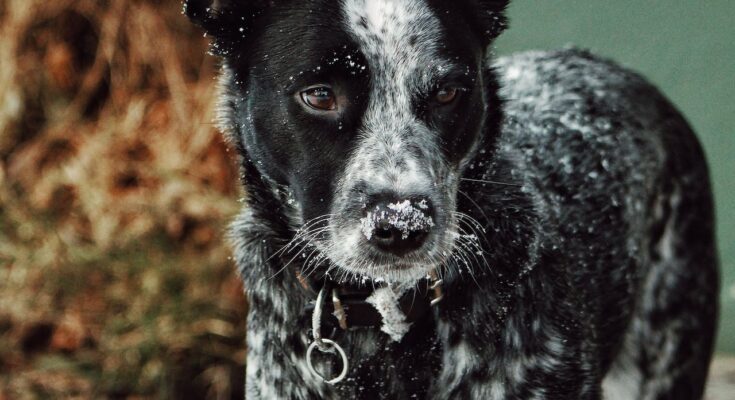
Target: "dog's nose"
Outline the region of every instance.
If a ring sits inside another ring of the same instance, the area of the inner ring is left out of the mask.
[[[398,256],[402,256],[421,247],[434,224],[434,211],[431,202],[425,197],[415,196],[400,200],[391,200],[386,196],[375,196],[365,209],[365,215],[362,221],[363,233],[370,242],[381,250]]]

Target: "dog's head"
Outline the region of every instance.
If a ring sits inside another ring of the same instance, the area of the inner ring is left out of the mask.
[[[504,29],[506,0],[221,0],[187,0],[184,11],[213,37],[212,51],[224,59],[223,84],[225,90],[223,124],[243,154],[245,162],[251,163],[272,186],[290,192],[300,239],[316,246],[316,252],[338,269],[355,275],[402,281],[417,279],[442,262],[453,252],[458,231],[455,210],[460,175],[477,150],[486,122],[490,98],[486,55],[491,41]]]

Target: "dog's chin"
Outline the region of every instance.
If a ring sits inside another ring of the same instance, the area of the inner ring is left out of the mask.
[[[426,277],[430,272],[438,267],[437,262],[426,251],[417,252],[401,257],[376,253],[372,251],[367,251],[363,255],[357,250],[353,256],[342,258],[328,256],[339,280],[349,280],[360,282],[367,280],[374,281],[382,281],[394,284],[411,284]]]
[[[367,280],[378,282],[385,282],[393,284],[414,284],[415,282],[428,276],[429,272],[436,268],[436,265],[427,264],[405,263],[399,263],[387,265],[385,264],[377,264],[363,263],[361,267],[357,268],[351,267],[345,267],[341,265],[336,265],[339,269],[345,272],[344,279],[349,280],[354,280],[360,282]]]

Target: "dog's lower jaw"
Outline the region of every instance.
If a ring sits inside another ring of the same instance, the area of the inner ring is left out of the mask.
[[[430,272],[439,269],[442,265],[437,263],[428,261],[420,262],[415,261],[407,262],[398,261],[394,263],[372,263],[368,261],[363,262],[348,260],[342,262],[330,260],[331,266],[327,270],[331,279],[340,282],[351,283],[360,285],[374,283],[385,283],[398,286],[413,286],[419,281],[427,277]]]
[[[340,282],[351,282],[359,285],[374,282],[383,282],[400,287],[410,287],[428,276],[430,272],[438,270],[442,272],[444,256],[437,250],[431,250],[426,254],[415,256],[408,255],[402,258],[396,257],[385,257],[390,260],[380,260],[380,255],[375,262],[373,257],[357,257],[353,254],[343,252],[335,254],[332,246],[316,245],[328,260],[329,265],[326,269],[333,280]]]

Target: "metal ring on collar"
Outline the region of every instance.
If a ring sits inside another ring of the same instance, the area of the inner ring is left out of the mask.
[[[306,354],[307,366],[310,372],[323,380],[328,384],[333,385],[339,383],[346,377],[348,370],[348,360],[345,352],[337,343],[329,339],[322,338],[320,342],[328,348],[326,351],[319,349],[317,341],[312,342],[309,346]],[[313,366],[312,357],[312,352],[316,348],[325,353],[334,353],[336,351],[340,356],[342,360],[342,371],[338,376],[332,379],[328,379],[317,372]]]

